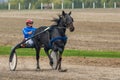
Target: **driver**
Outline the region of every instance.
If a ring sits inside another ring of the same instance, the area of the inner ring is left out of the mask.
[[[33,20],[31,19],[27,19],[26,21],[26,25],[22,30],[24,36],[24,40],[25,40],[32,37],[36,29],[37,28],[33,27]],[[30,39],[29,40],[24,43],[26,44],[22,44],[22,47],[29,47],[33,46],[33,41],[34,40]]]

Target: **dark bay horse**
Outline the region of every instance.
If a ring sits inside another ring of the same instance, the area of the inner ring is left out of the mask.
[[[38,71],[40,69],[39,62],[39,55],[41,47],[44,47],[45,52],[47,55],[50,61],[50,64],[54,70],[55,69],[61,70],[62,52],[63,54],[64,48],[65,46],[67,41],[67,37],[65,33],[66,33],[66,31],[67,27],[70,31],[71,32],[75,31],[74,30],[73,22],[74,22],[72,17],[70,16],[71,14],[71,12],[67,13],[66,14],[63,10],[61,16],[60,14],[58,20],[57,18],[52,21],[56,22],[56,24],[55,25],[51,25],[49,28],[49,29],[42,33],[34,37],[33,40],[35,44],[36,56],[37,63],[37,67]],[[48,28],[49,27],[41,26],[43,27],[39,27],[35,32],[35,35],[44,30]],[[56,57],[56,61],[53,60],[55,60],[54,58],[54,54]],[[51,54],[49,53],[50,51],[48,50],[51,50]],[[57,63],[56,64],[56,65],[53,64]]]

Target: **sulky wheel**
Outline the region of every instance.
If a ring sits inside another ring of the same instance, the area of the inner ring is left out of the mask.
[[[9,67],[11,71],[15,71],[17,64],[17,56],[15,51],[12,51],[10,55],[9,62]]]

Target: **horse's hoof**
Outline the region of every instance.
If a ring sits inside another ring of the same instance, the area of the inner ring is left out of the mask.
[[[50,66],[53,66],[53,61],[50,61],[49,65],[50,63]]]
[[[60,69],[59,72],[67,72],[67,69]]]

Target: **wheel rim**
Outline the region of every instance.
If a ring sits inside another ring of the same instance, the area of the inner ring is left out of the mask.
[[[10,70],[14,71],[16,67],[17,63],[17,57],[15,52],[13,55],[12,61],[9,63],[10,69]]]

